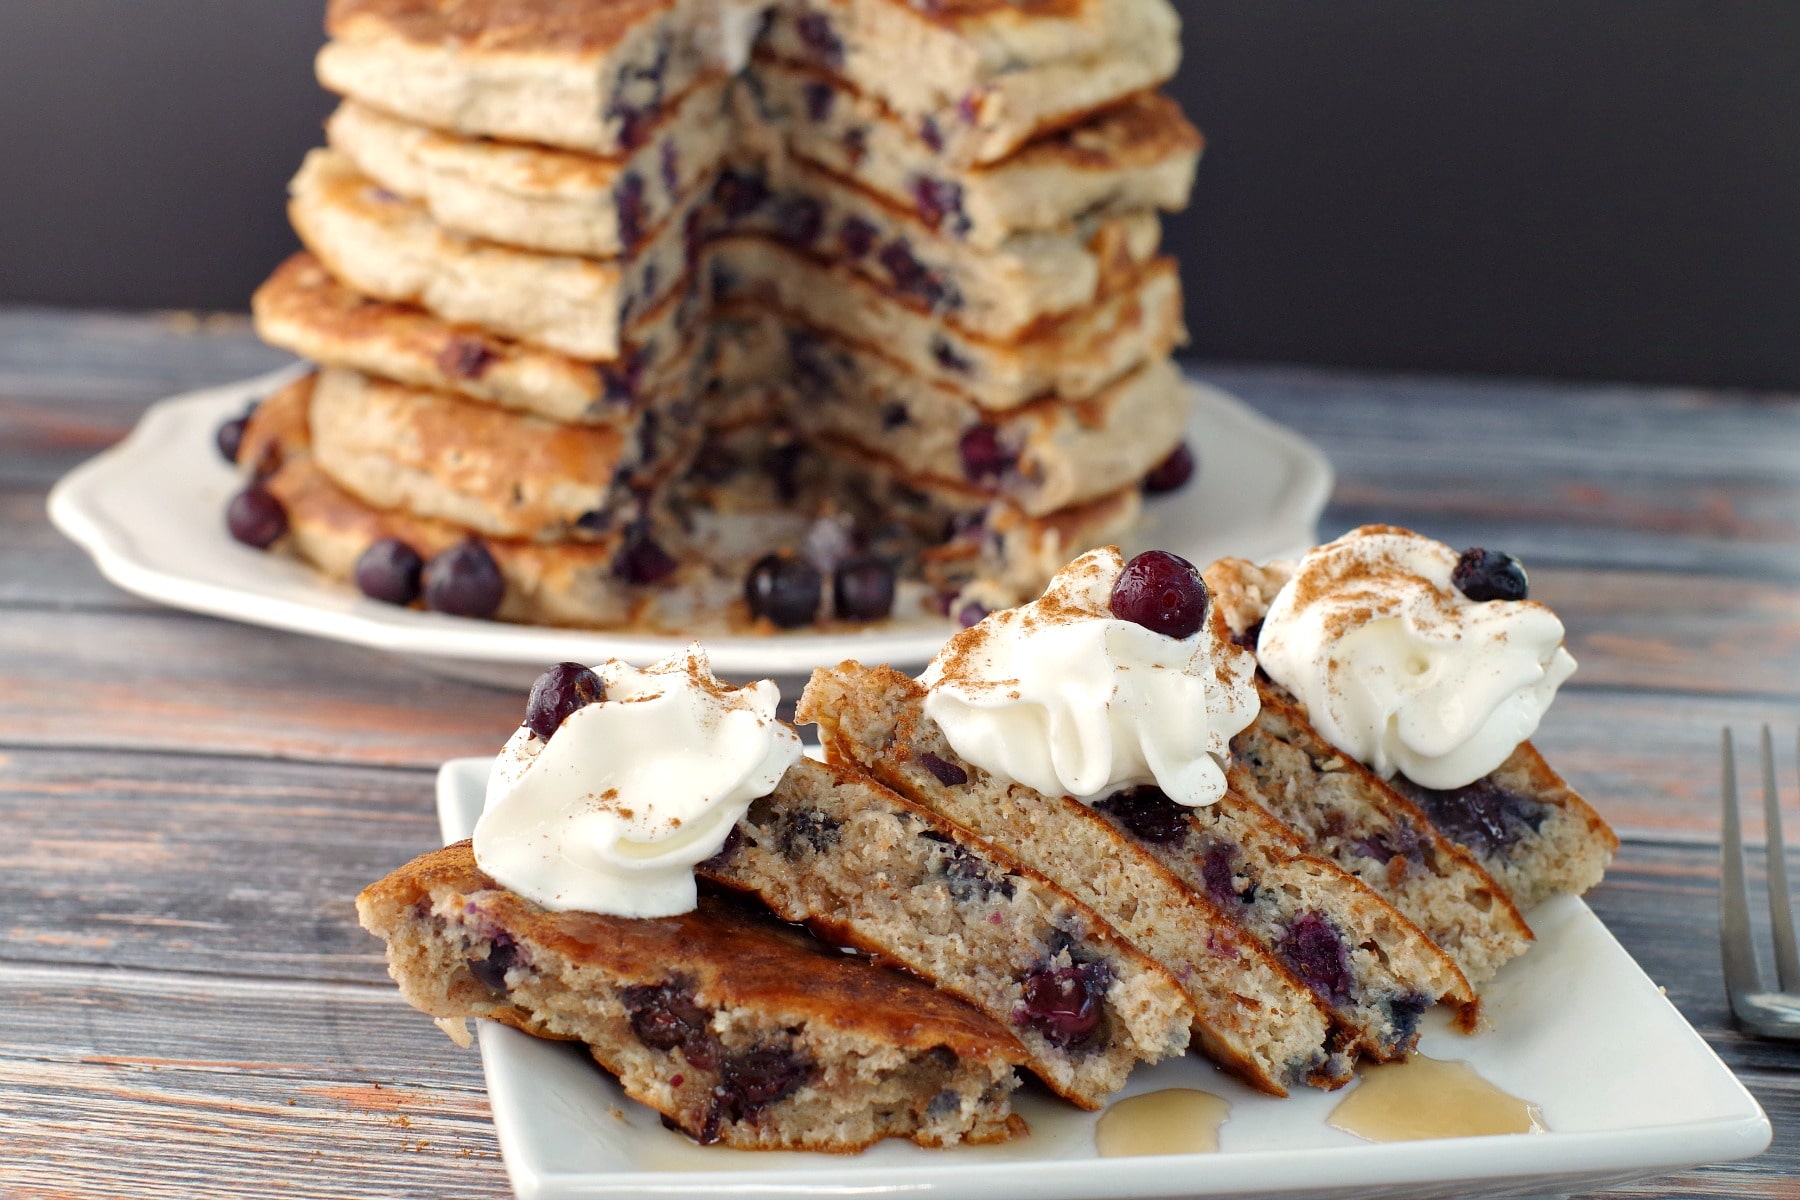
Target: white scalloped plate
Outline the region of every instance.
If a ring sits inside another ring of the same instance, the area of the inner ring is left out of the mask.
[[[579,1050],[484,1021],[477,1023],[493,1116],[512,1185],[522,1200],[708,1200],[719,1197],[858,1197],[933,1200],[1135,1200],[1157,1197],[1303,1197],[1309,1200],[1435,1200],[1566,1195],[1701,1164],[1752,1156],[1767,1148],[1772,1128],[1755,1101],[1580,899],[1563,896],[1532,912],[1538,943],[1484,988],[1484,1011],[1492,1027],[1474,1038],[1454,1033],[1436,1012],[1428,1013],[1420,1050],[1434,1057],[1468,1060],[1486,1080],[1539,1106],[1549,1133],[1371,1145],[1327,1126],[1325,1117],[1342,1096],[1305,1089],[1284,1101],[1252,1092],[1193,1056],[1139,1069],[1121,1097],[1174,1086],[1214,1091],[1232,1103],[1218,1154],[1102,1159],[1094,1151],[1094,1115],[1027,1089],[1015,1105],[1033,1129],[1029,1137],[1002,1146],[931,1150],[889,1141],[853,1157],[698,1147],[630,1099]],[[438,775],[436,804],[446,843],[468,837],[481,810],[490,758],[447,762]]]
[[[614,656],[643,664],[681,648],[682,639],[513,625],[478,621],[380,604],[322,578],[296,561],[251,550],[230,540],[223,527],[223,509],[239,480],[213,447],[218,423],[294,376],[290,370],[164,400],[151,407],[127,439],[62,478],[49,495],[49,517],[62,532],[87,550],[106,577],[127,591],[173,607],[412,656],[435,670],[509,686],[526,686],[545,665],[559,661],[597,662]],[[1261,560],[1293,555],[1313,545],[1316,522],[1332,487],[1332,469],[1317,447],[1216,389],[1195,383],[1190,436],[1203,464],[1196,480],[1181,492],[1150,502],[1141,544],[1170,549],[1202,565],[1226,554]],[[730,676],[793,675],[851,658],[917,668],[933,656],[952,627],[936,621],[877,626],[863,633],[708,637],[713,669]]]

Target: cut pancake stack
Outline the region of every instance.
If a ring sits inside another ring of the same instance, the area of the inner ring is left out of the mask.
[[[319,364],[319,375],[286,403],[305,417],[254,439],[264,473],[289,451],[317,477],[302,503],[282,498],[293,547],[325,570],[348,575],[347,525],[393,538],[424,521],[438,542],[475,542],[505,579],[497,616],[562,624],[714,626],[730,622],[750,563],[771,550],[804,555],[828,575],[848,559],[872,559],[916,582],[904,600],[966,614],[1026,599],[1074,552],[1120,536],[1137,515],[1142,482],[1181,445],[1187,397],[1169,356],[1183,336],[1178,274],[1160,251],[1159,211],[1185,204],[1201,139],[1156,87],[1176,69],[1180,29],[1167,0],[1062,4],[1051,10],[898,0],[599,0],[553,5],[506,0],[333,0],[318,75],[345,99],[292,184],[290,217],[306,248],[261,288],[253,304],[262,336]],[[548,590],[510,569],[521,559],[560,565],[580,583]],[[307,548],[335,544],[329,563]]]

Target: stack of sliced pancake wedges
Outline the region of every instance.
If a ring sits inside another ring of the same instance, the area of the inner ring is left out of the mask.
[[[730,617],[749,562],[768,551],[860,546],[899,564],[917,602],[988,609],[1030,597],[1076,551],[1124,535],[1139,513],[1141,481],[1182,444],[1187,396],[1170,356],[1184,336],[1177,268],[1160,250],[1159,212],[1186,204],[1202,140],[1159,88],[1179,62],[1179,21],[1167,0],[1081,0],[1040,7],[951,0],[331,0],[318,77],[343,100],[291,185],[290,218],[306,250],[279,267],[253,301],[261,336],[318,364],[317,372],[283,394],[257,444],[279,443],[293,547],[324,570],[344,576],[367,540],[401,536],[423,554],[476,537],[507,577],[502,618],[572,625],[706,625]]]

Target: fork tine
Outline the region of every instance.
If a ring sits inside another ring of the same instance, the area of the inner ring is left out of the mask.
[[[1761,748],[1764,783],[1767,876],[1770,898],[1772,928],[1779,983],[1782,990],[1790,992],[1800,991],[1800,949],[1797,949],[1787,875],[1778,786],[1770,728],[1765,724],[1762,729]]]
[[[1728,993],[1734,1012],[1742,1013],[1745,998],[1762,990],[1751,934],[1737,791],[1734,745],[1731,730],[1727,728],[1722,731],[1722,806],[1720,916],[1722,966]]]

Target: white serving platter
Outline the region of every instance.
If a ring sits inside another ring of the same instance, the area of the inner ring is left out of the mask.
[[[105,577],[130,592],[177,608],[409,656],[440,672],[523,689],[547,666],[558,661],[600,662],[612,656],[643,664],[679,650],[686,639],[569,630],[478,621],[381,604],[319,576],[297,561],[252,550],[231,540],[222,525],[226,501],[242,483],[213,447],[216,426],[295,375],[289,370],[156,402],[126,439],[62,478],[49,495],[49,516],[57,528],[88,551]],[[1178,493],[1150,501],[1140,546],[1170,549],[1202,565],[1227,554],[1260,560],[1294,555],[1313,545],[1317,519],[1332,489],[1333,473],[1324,455],[1309,442],[1216,389],[1196,382],[1189,436],[1202,465],[1194,482]],[[928,662],[954,627],[935,620],[884,624],[864,632],[706,637],[713,667],[723,676],[797,675],[850,658],[916,668]]]

